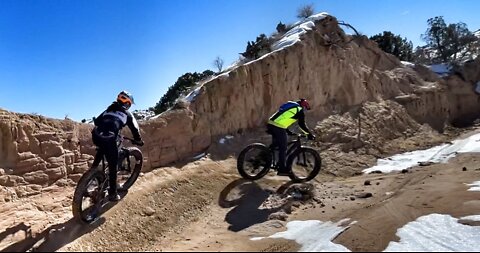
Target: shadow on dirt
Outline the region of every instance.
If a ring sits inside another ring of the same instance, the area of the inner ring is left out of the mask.
[[[0,233],[0,241],[4,240],[4,239],[10,235],[14,235],[16,233],[20,231],[24,231],[25,235],[25,237],[31,236],[31,226],[26,225],[23,221],[22,223],[16,225],[10,228],[8,228],[4,231]]]
[[[45,252],[52,252],[73,241],[79,237],[92,231],[101,225],[105,222],[105,218],[99,218],[95,223],[88,225],[77,221],[76,219],[72,219],[64,223],[52,225],[40,233],[33,235],[26,231],[26,238],[22,240],[12,244],[1,250],[1,252],[24,252],[28,251]],[[15,227],[7,229],[6,232],[12,235],[17,232],[15,228],[20,225],[15,226]],[[3,236],[2,232],[2,240],[9,235]]]
[[[255,182],[243,179],[237,179],[226,186],[220,194],[218,202],[219,205],[224,208],[235,207],[227,213],[225,219],[230,225],[228,229],[231,231],[237,232],[256,224],[262,223],[268,220],[271,214],[281,211],[285,206],[289,205],[291,201],[288,201],[280,206],[269,208],[261,208],[262,204],[273,194],[284,194],[282,193],[293,183],[289,182],[280,187],[277,193],[270,192],[262,188]]]
[[[10,228],[8,228],[3,232],[0,233],[0,241],[20,231],[25,231],[25,239],[19,241],[11,244],[5,248],[0,250],[0,252],[24,252],[28,251],[37,252],[53,252],[70,243],[82,236],[91,232],[103,224],[107,220],[101,216],[94,221],[94,222],[90,224],[84,223],[74,218],[71,219],[63,223],[52,225],[41,232],[33,234],[30,226],[28,226],[23,222]],[[118,203],[112,202],[107,202],[102,208],[100,215],[102,215]],[[120,194],[123,199],[128,192],[121,192]]]

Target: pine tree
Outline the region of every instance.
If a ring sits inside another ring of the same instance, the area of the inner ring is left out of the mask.
[[[447,25],[441,15],[427,20],[429,27],[426,32],[422,35],[422,39],[426,42],[428,47],[432,48],[434,54],[433,59],[433,63],[451,63],[455,64],[463,60],[467,57],[472,57],[479,50],[479,40],[473,33],[469,31],[466,24],[461,22]]]
[[[383,34],[378,34],[369,38],[374,41],[375,41],[382,50],[395,56],[403,61],[412,61],[414,58],[413,49],[413,45],[411,41],[407,41],[407,38],[402,39],[399,35],[395,35],[389,31],[384,31]]]
[[[152,108],[149,110],[153,110],[155,114],[159,114],[165,111],[174,106],[176,101],[181,95],[185,95],[185,93],[189,92],[198,82],[204,79],[209,76],[213,76],[214,72],[210,70],[207,70],[202,73],[196,73],[198,72],[190,73],[186,73],[177,79],[174,85],[170,86],[166,93],[162,97],[158,103]]]

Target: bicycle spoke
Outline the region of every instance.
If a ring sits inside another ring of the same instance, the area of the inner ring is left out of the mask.
[[[102,190],[101,184],[97,178],[93,178],[90,182],[88,182],[87,186],[81,200],[81,204],[82,216],[84,220],[88,222],[93,221],[96,217],[98,213],[102,199],[101,194],[101,188]]]
[[[302,180],[306,178],[311,174],[315,167],[315,159],[311,153],[307,152],[301,152],[295,157],[293,162],[292,165],[292,171],[298,179]]]
[[[257,179],[263,177],[268,171],[270,167],[271,161],[271,155],[270,150],[264,146],[260,145],[255,145],[248,147],[243,151],[242,151],[240,156],[241,156],[239,165],[238,169],[240,173],[244,178],[251,179]]]

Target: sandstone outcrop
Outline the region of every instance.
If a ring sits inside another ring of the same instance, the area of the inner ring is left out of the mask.
[[[474,84],[480,80],[480,59],[469,62],[454,74],[443,79],[423,66],[408,67],[403,65],[396,57],[385,53],[373,42],[362,36],[353,37],[345,34],[334,17],[329,16],[317,22],[315,28],[303,35],[301,41],[291,46],[267,55],[257,60],[235,67],[203,84],[193,101],[179,109],[168,111],[153,119],[141,122],[141,131],[146,144],[142,149],[144,156],[144,170],[148,171],[205,151],[220,137],[227,134],[237,134],[247,129],[263,127],[266,120],[284,101],[303,97],[309,99],[314,110],[308,113],[313,124],[329,116],[359,110],[378,110],[378,122],[370,122],[374,128],[368,134],[394,138],[398,133],[390,131],[376,131],[382,127],[389,127],[400,132],[410,129],[416,130],[424,123],[440,131],[448,124],[469,122],[479,116],[480,99],[474,91]],[[37,193],[44,187],[54,184],[68,184],[76,181],[89,166],[95,152],[90,136],[91,125],[78,123],[68,120],[58,120],[32,115],[26,115],[0,111],[0,197],[0,202],[7,200],[13,195],[20,196]],[[355,138],[354,133],[347,137],[348,130],[335,132],[331,128],[323,138],[336,139]],[[405,117],[397,117],[398,112],[406,113]],[[325,131],[319,126],[318,131]]]
[[[42,188],[57,182],[61,183],[68,180],[77,179],[88,167],[88,162],[92,160],[95,149],[91,143],[89,133],[90,126],[86,124],[81,124],[68,120],[59,120],[51,119],[40,116],[11,113],[0,109],[0,186],[14,188],[13,194],[2,196],[0,201],[9,199],[13,197],[20,197],[34,193],[38,193]]]

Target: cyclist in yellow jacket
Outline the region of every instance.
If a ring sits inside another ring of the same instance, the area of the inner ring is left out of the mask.
[[[311,133],[305,122],[305,110],[311,110],[310,106],[307,100],[303,98],[295,102],[293,101],[289,101],[280,106],[279,110],[269,118],[267,126],[267,132],[272,135],[272,147],[279,147],[278,171],[277,175],[284,176],[289,176],[291,173],[291,169],[286,167],[287,138],[287,134],[293,134],[288,128],[297,121],[300,128],[308,137],[311,140],[315,139],[315,135]]]

